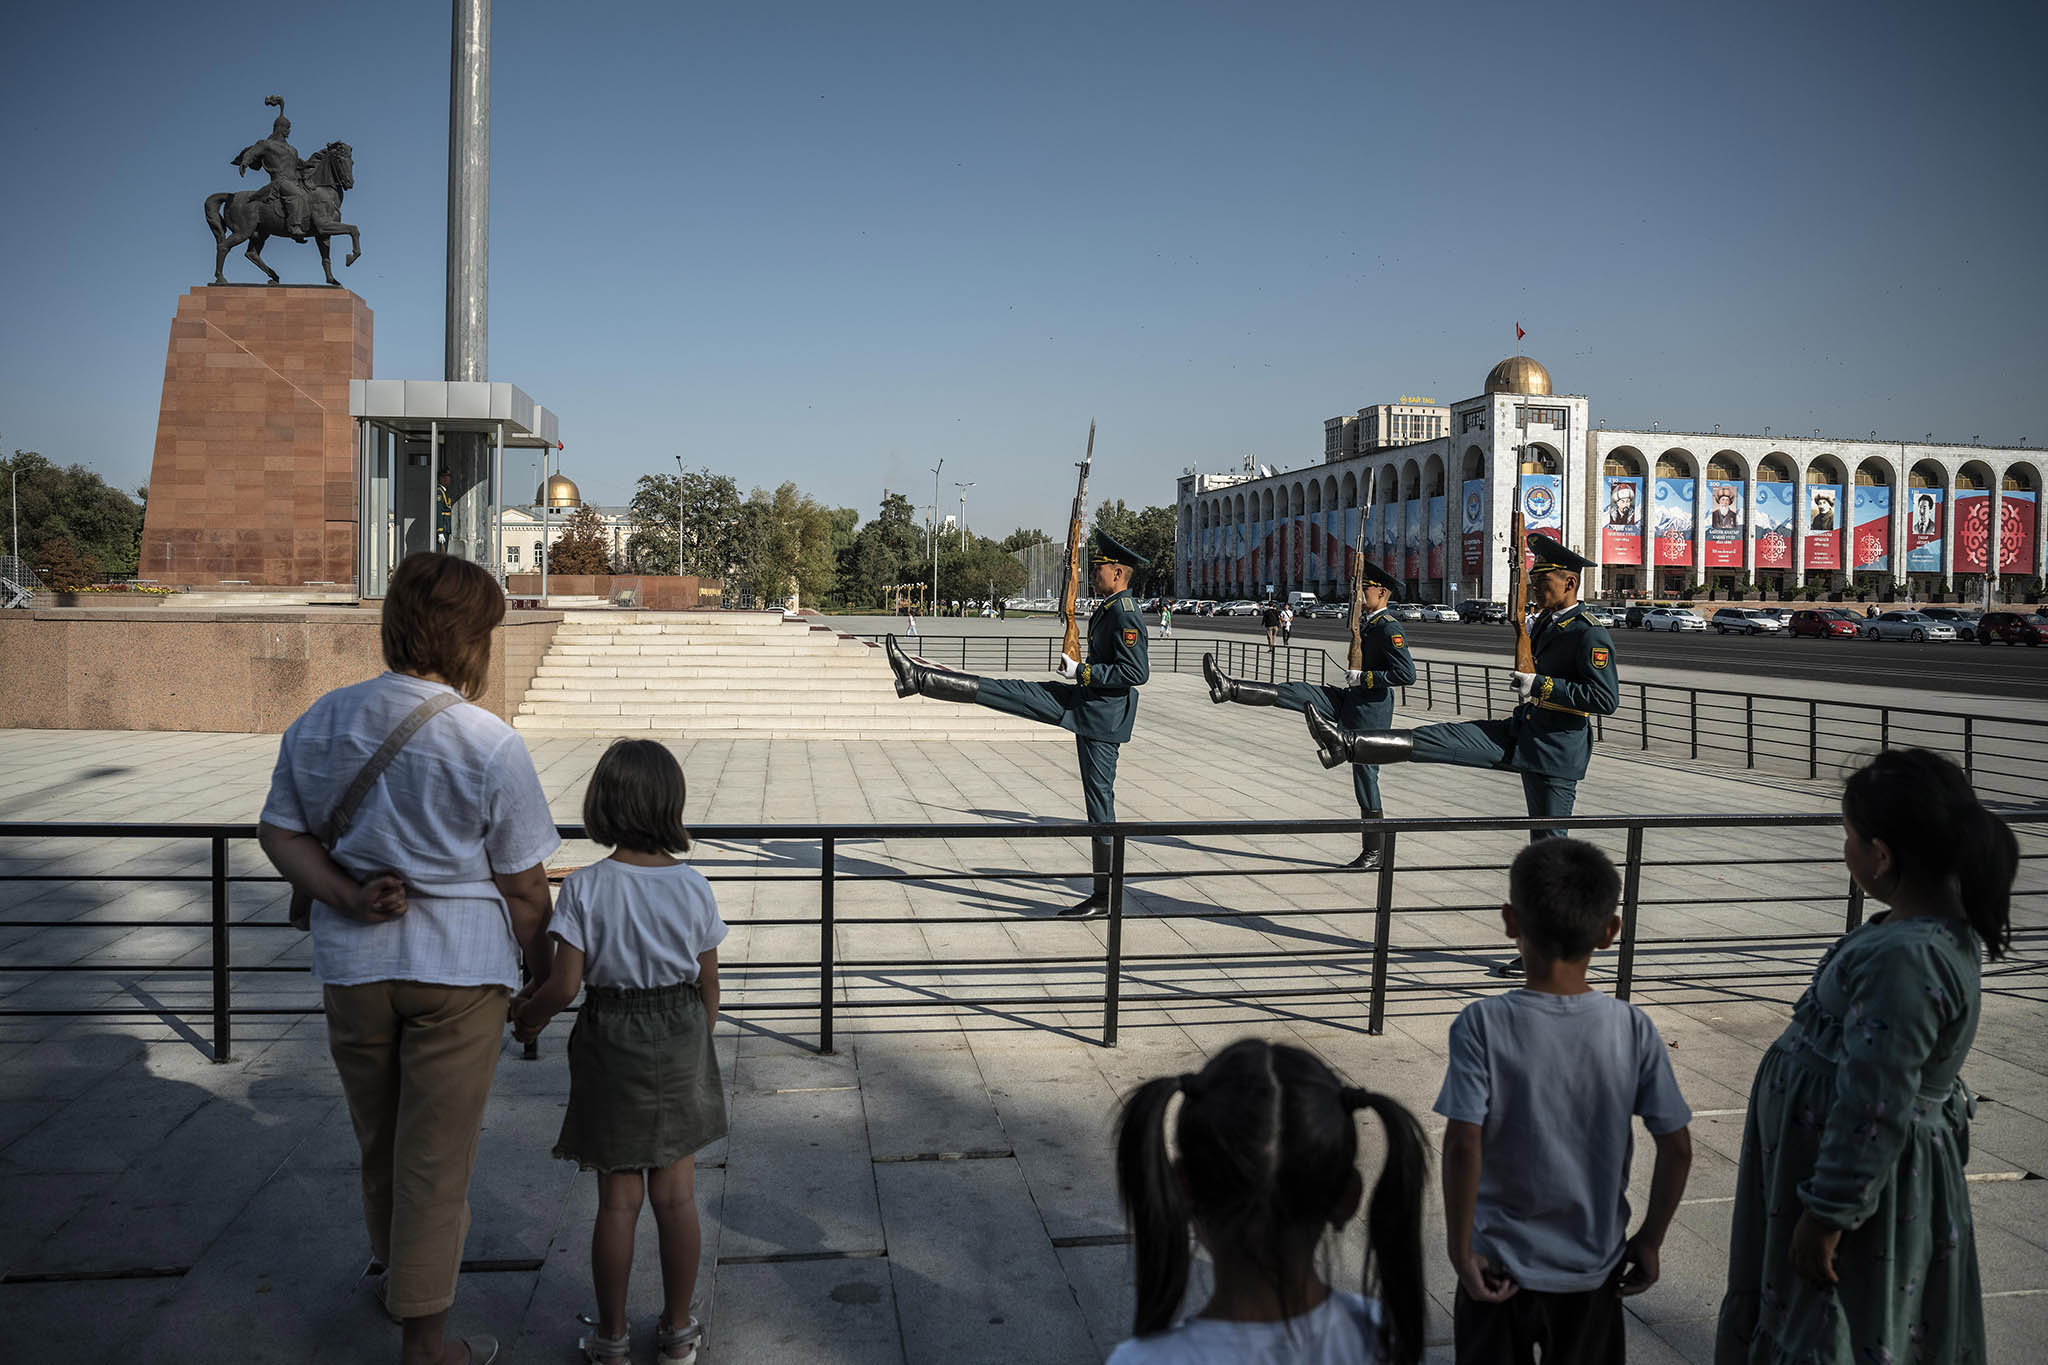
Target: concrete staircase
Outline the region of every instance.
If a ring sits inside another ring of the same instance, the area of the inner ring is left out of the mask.
[[[527,735],[609,736],[622,734],[673,737],[1066,741],[1067,731],[977,707],[897,697],[883,649],[779,612],[567,611],[513,721]]]

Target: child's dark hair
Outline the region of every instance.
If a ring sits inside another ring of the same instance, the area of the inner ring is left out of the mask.
[[[1117,1137],[1117,1177],[1138,1263],[1134,1333],[1146,1335],[1169,1327],[1185,1293],[1190,1268],[1189,1219],[1197,1221],[1212,1244],[1225,1242],[1262,1267],[1285,1297],[1285,1258],[1305,1241],[1312,1249],[1357,1172],[1356,1110],[1371,1109],[1387,1129],[1387,1161],[1368,1203],[1365,1288],[1381,1300],[1380,1358],[1392,1365],[1409,1365],[1422,1359],[1425,1301],[1421,1234],[1427,1148],[1415,1116],[1392,1098],[1345,1085],[1318,1057],[1299,1048],[1246,1038],[1220,1051],[1199,1073],[1154,1079],[1139,1087],[1125,1102]],[[1176,1094],[1184,1097],[1173,1135],[1181,1166],[1178,1178],[1169,1157],[1164,1115]],[[1307,1307],[1281,1305],[1290,1318]]]
[[[1953,879],[1965,914],[1993,961],[2010,950],[2010,891],[2017,872],[2018,842],[2005,822],[1982,805],[1964,772],[1950,759],[1926,749],[1886,749],[1846,780],[1841,807],[1846,822],[1863,840],[1884,842],[1904,883],[1934,891]]]
[[[1528,947],[1552,961],[1576,961],[1590,956],[1615,914],[1621,888],[1619,875],[1605,853],[1585,841],[1559,837],[1533,841],[1515,857],[1509,871],[1509,897]]]
[[[587,837],[599,844],[647,853],[679,854],[690,849],[692,839],[682,821],[686,787],[680,764],[666,747],[652,740],[618,739],[609,746],[599,760],[587,785],[582,812]]]

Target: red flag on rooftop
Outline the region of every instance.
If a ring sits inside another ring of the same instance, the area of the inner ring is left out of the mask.
[[[1516,326],[1517,341],[1522,340],[1526,334],[1521,325],[1517,321]]]

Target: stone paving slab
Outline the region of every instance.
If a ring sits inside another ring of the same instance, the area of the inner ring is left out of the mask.
[[[699,844],[728,919],[790,918],[796,925],[735,929],[722,953],[730,1002],[798,1008],[726,1014],[715,1039],[729,1090],[732,1138],[702,1154],[698,1190],[706,1241],[696,1309],[711,1326],[705,1361],[1099,1360],[1128,1329],[1130,1269],[1108,1152],[1116,1101],[1146,1076],[1179,1072],[1246,1033],[1296,1041],[1426,1116],[1440,1081],[1450,1016],[1496,981],[1503,865],[1522,841],[1505,833],[1405,838],[1385,1033],[1367,1032],[1372,881],[1335,870],[1356,848],[1349,838],[1198,836],[1131,843],[1120,1047],[1100,1048],[1103,926],[1049,921],[1072,890],[1009,874],[1084,870],[1080,841],[1020,837],[1016,827],[1080,814],[1070,755],[1060,746],[702,740],[676,746],[689,776],[691,821],[974,821],[989,838],[850,841],[839,847],[837,958],[839,973],[837,1055],[816,1056],[817,847],[794,842]],[[0,1020],[0,1273],[31,1276],[154,1265],[164,1278],[0,1283],[0,1312],[45,1325],[52,1350],[165,1361],[218,1359],[230,1339],[275,1360],[388,1360],[396,1339],[364,1291],[352,1141],[317,1016],[237,1018],[234,1060],[211,1064],[205,1017]],[[1842,913],[1840,868],[1752,865],[1759,853],[1835,858],[1840,836],[1824,826],[1756,840],[1705,829],[1653,834],[1644,892],[1651,935],[1807,933],[1799,944],[1644,945],[1638,996],[1662,1030],[1695,1118],[1696,1166],[1656,1290],[1630,1302],[1630,1352],[1639,1361],[1709,1360],[1748,1079]],[[548,1157],[567,1088],[559,1028],[530,1063],[506,1047],[482,1136],[469,1257],[506,1266],[466,1276],[454,1324],[505,1338],[511,1360],[568,1360],[590,1298],[586,1257],[595,1181]],[[2048,973],[1987,976],[1984,1022],[1965,1077],[1983,1094],[1971,1161],[1995,1361],[2027,1359],[2048,1302],[2048,1068],[2038,1043],[2048,1016]],[[1196,679],[1161,676],[1144,692],[1138,741],[1124,749],[1119,806],[1128,820],[1349,817],[1349,781],[1316,765],[1296,716],[1208,706]],[[0,732],[0,819],[253,820],[275,755],[275,737]],[[153,923],[204,915],[203,884],[1,883],[0,963],[206,961],[208,932]],[[1831,810],[1833,786],[1611,753],[1597,757],[1579,807],[1586,813]],[[5,1002],[204,1010],[207,976],[153,970],[0,974]],[[0,872],[159,877],[205,870],[203,842],[62,840],[0,845]],[[1414,767],[1384,773],[1389,811],[1420,816],[1512,811],[1517,787],[1497,774]],[[254,922],[281,918],[282,888],[244,882],[232,901],[239,964],[303,964],[304,939]],[[545,739],[532,747],[554,810],[570,820],[603,742]],[[1424,1232],[1434,1360],[1448,1360],[1450,1280],[1434,1198]],[[641,1220],[632,1303],[647,1346],[659,1295],[651,1215]],[[236,999],[291,1007],[314,999],[302,975],[239,976]],[[2039,861],[2028,864],[2023,923],[2048,924]],[[858,881],[861,874],[972,870],[968,881]],[[1357,1228],[1331,1245],[1340,1282],[1357,1277]],[[1647,1199],[1647,1143],[1632,1170],[1632,1204]],[[252,845],[231,850],[237,873],[266,871]],[[8,919],[66,919],[66,928],[5,930]],[[565,846],[555,863],[575,867],[601,851]]]

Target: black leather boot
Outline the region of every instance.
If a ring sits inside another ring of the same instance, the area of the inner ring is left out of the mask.
[[[1203,675],[1207,681],[1212,702],[1218,704],[1235,701],[1240,704],[1266,706],[1278,705],[1278,688],[1273,684],[1232,679],[1219,668],[1212,653],[1204,653],[1202,660]]]
[[[1108,914],[1110,898],[1110,872],[1113,850],[1091,841],[1093,875],[1091,893],[1086,899],[1058,912],[1058,917],[1073,919],[1090,919]]]
[[[896,692],[899,698],[917,694],[936,700],[971,703],[977,699],[980,679],[973,675],[932,668],[915,662],[902,652],[893,635],[885,637],[885,652],[894,675]]]
[[[1347,865],[1347,870],[1362,871],[1376,871],[1381,866],[1382,836],[1375,830],[1361,830],[1361,854]],[[1383,812],[1376,810],[1365,813],[1367,818],[1378,819]]]
[[[1326,719],[1312,706],[1305,713],[1309,731],[1317,746],[1321,763],[1327,768],[1334,768],[1345,762],[1375,766],[1408,761],[1412,758],[1413,746],[1412,732],[1396,730],[1351,730],[1343,728]]]

